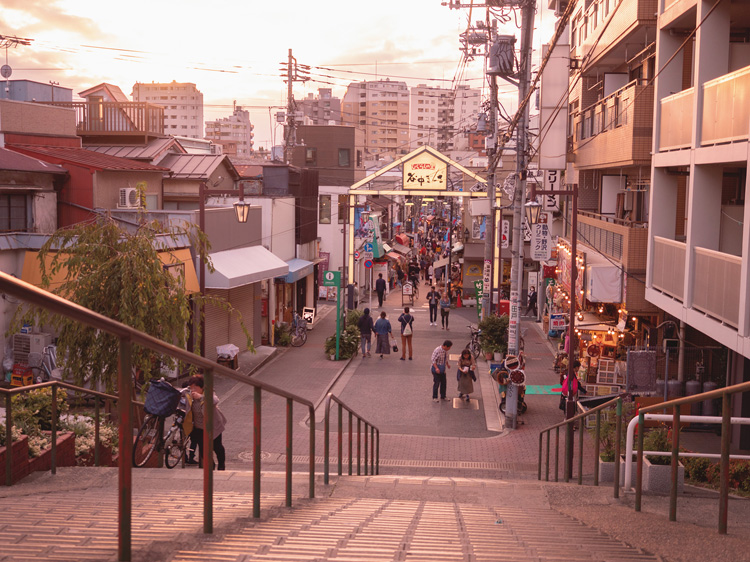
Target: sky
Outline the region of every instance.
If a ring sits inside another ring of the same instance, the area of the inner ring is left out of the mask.
[[[204,95],[204,121],[231,115],[233,102],[249,110],[255,129],[255,148],[281,143],[282,131],[271,119],[286,105],[287,87],[282,78],[281,63],[286,63],[289,48],[299,64],[310,65],[310,81],[294,84],[294,98],[301,99],[321,88],[333,88],[333,95],[342,98],[349,82],[380,79],[403,80],[411,87],[420,83],[451,88],[457,79],[473,88],[484,88],[482,58],[462,64],[459,36],[468,26],[469,9],[451,10],[439,0],[380,0],[376,2],[288,0],[281,2],[253,0],[157,0],[116,3],[88,0],[4,0],[0,6],[0,35],[33,39],[31,45],[7,49],[0,57],[14,69],[11,79],[25,79],[72,88],[74,100],[77,93],[104,81],[117,85],[129,97],[136,82],[193,82]],[[534,42],[535,50],[552,35],[555,19],[543,0],[537,14]],[[507,111],[515,110],[513,88],[501,82],[500,89]],[[501,27],[501,32],[521,36],[512,16]],[[473,8],[471,21],[484,20],[485,9]]]

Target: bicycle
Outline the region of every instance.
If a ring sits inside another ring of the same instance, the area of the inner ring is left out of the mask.
[[[481,348],[480,339],[481,329],[476,329],[471,325],[466,326],[470,329],[471,334],[471,338],[469,342],[466,346],[470,351],[475,360],[477,359],[481,352]]]
[[[301,347],[307,340],[307,321],[296,312],[293,312],[293,319],[291,335],[291,345],[295,347]]]
[[[133,449],[133,464],[137,467],[143,467],[149,460],[155,451],[164,449],[165,455],[165,465],[170,469],[174,467],[183,459],[189,444],[189,437],[185,436],[183,424],[190,409],[189,388],[179,391],[173,387],[162,378],[158,381],[152,381],[146,401],[147,414],[138,432]],[[174,421],[165,437],[164,433],[164,422],[169,415],[174,415]],[[173,388],[171,392],[167,387]]]

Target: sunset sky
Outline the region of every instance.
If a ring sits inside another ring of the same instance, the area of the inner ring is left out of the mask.
[[[0,6],[0,34],[33,39],[32,45],[7,50],[7,62],[13,69],[12,79],[27,79],[45,83],[52,81],[73,89],[74,100],[78,92],[104,81],[117,85],[130,96],[134,82],[194,82],[204,95],[204,119],[210,120],[231,114],[233,100],[250,110],[255,129],[256,148],[282,142],[280,131],[272,129],[270,116],[286,104],[286,87],[279,70],[291,47],[299,63],[311,66],[310,82],[294,84],[295,98],[300,99],[322,87],[331,87],[340,98],[351,81],[386,79],[405,81],[410,86],[422,83],[450,88],[459,69],[463,84],[482,89],[483,62],[480,58],[461,66],[459,34],[467,28],[469,9],[450,10],[438,0],[381,0],[374,2],[288,0],[284,2],[238,1],[157,0],[114,3],[89,0],[4,0]],[[538,9],[534,41],[535,49],[550,37],[556,20],[544,2]],[[501,82],[501,92],[508,92],[506,109],[513,111],[513,88]],[[512,17],[501,32],[521,36]],[[484,9],[473,9],[472,21],[484,19]]]

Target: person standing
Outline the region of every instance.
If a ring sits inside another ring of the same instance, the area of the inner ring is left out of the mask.
[[[402,287],[404,282],[405,274],[400,264],[396,264],[396,274],[397,282],[399,287]]]
[[[437,313],[438,305],[440,300],[440,296],[439,292],[435,290],[434,284],[431,289],[427,294],[426,298],[429,306],[430,324],[432,326],[437,326]]]
[[[379,272],[378,277],[375,283],[375,289],[377,294],[378,300],[378,304],[379,308],[383,306],[383,302],[386,289],[386,283],[383,278],[383,274]]]
[[[534,286],[530,286],[528,294],[528,301],[527,308],[525,314],[527,316],[529,316],[529,312],[532,312],[532,315],[535,319],[537,316],[537,293]]]
[[[404,308],[404,312],[399,316],[398,320],[401,325],[402,355],[400,360],[404,361],[406,356],[406,348],[408,343],[409,354],[408,360],[412,360],[413,356],[412,340],[413,330],[413,324],[414,318],[410,313],[410,309],[408,306]]]
[[[358,327],[360,331],[362,358],[370,357],[371,343],[371,339],[374,326],[373,320],[369,308],[365,308],[363,314],[358,321]]]
[[[442,400],[447,400],[446,395],[446,389],[447,383],[446,374],[446,370],[450,368],[448,360],[448,352],[452,346],[451,340],[445,340],[442,345],[437,347],[433,352],[431,358],[431,372],[433,376],[433,389],[432,394],[433,402],[438,402],[438,390]]]
[[[205,414],[204,397],[204,379],[202,375],[194,375],[189,378],[188,383],[192,399],[192,410],[194,427],[190,435],[191,443],[197,445],[199,460],[197,464],[202,465],[203,454],[203,438]],[[213,448],[218,464],[218,470],[224,471],[226,454],[222,442],[222,434],[226,426],[227,419],[218,407],[219,400],[215,393],[213,397],[214,411],[214,431]],[[195,447],[191,447],[185,464],[196,464],[194,457]]]
[[[441,321],[442,329],[449,330],[449,322],[450,304],[451,304],[446,290],[442,294],[441,299],[439,303],[441,315]]]
[[[458,364],[458,370],[457,375],[459,398],[469,402],[470,400],[470,395],[474,390],[473,382],[476,382],[476,363],[469,349],[465,348],[461,353]]]
[[[431,257],[429,261],[430,262],[428,268],[428,278],[430,283],[434,283],[435,268],[434,267],[433,258]]]
[[[374,325],[374,331],[377,337],[376,346],[376,353],[380,354],[381,360],[385,354],[390,354],[390,345],[389,338],[392,332],[392,328],[390,323],[387,319],[386,311],[382,311],[379,318]]]
[[[354,309],[358,309],[359,297],[359,290],[358,283],[354,281],[353,288],[353,303]]]

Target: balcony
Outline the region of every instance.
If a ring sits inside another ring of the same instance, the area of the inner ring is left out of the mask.
[[[651,260],[653,264],[652,286],[662,292],[684,303],[684,289],[686,254],[686,244],[673,240],[655,236],[653,255]]]
[[[644,271],[646,267],[647,224],[643,222],[636,222],[619,219],[587,211],[578,211],[578,238],[602,254],[622,263],[626,270],[639,271]]]
[[[703,103],[701,145],[706,145],[739,140],[747,140],[750,132],[750,65],[735,72],[728,74],[704,84],[704,98]]]
[[[722,253],[717,251],[696,247],[693,285],[693,307],[735,328],[739,326],[741,257]]]
[[[650,165],[651,157],[653,106],[653,86],[633,81],[632,82],[574,116],[574,131],[573,148],[576,165],[579,169],[590,169],[639,165],[646,166]]]
[[[659,126],[659,151],[665,151],[690,147],[692,140],[692,132],[694,91],[694,87],[661,99],[661,116]]]
[[[74,109],[76,113],[76,126],[78,135],[84,137],[164,137],[164,106],[140,102],[99,102],[76,101],[74,102],[45,102],[43,104]]]

